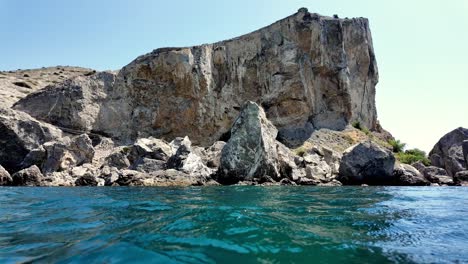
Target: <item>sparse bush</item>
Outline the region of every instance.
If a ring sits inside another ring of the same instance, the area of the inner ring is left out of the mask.
[[[306,154],[306,149],[302,146],[294,150],[294,152],[296,155],[301,157],[304,156],[305,152]]]
[[[397,153],[395,156],[401,162],[407,164],[412,164],[416,162],[421,161],[423,164],[427,166],[431,165],[430,161],[427,157],[425,152],[421,150],[417,149],[410,149],[412,150],[407,150],[404,152]]]
[[[398,153],[403,152],[406,145],[407,144],[400,141],[401,140],[391,139],[388,143],[390,144],[392,148],[394,153]]]
[[[352,124],[353,127],[359,130],[362,130],[362,127],[360,122],[358,121],[354,121]]]

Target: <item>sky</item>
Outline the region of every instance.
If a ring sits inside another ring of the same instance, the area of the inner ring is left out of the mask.
[[[82,66],[99,70],[120,69],[138,56],[160,47],[190,46],[219,41],[245,34],[265,26],[294,13],[301,7],[307,7],[309,11],[331,16],[336,13],[341,17],[369,17],[380,77],[376,98],[379,119],[383,127],[412,148],[416,147],[428,151],[446,133],[460,126],[468,128],[468,0],[397,0],[387,1],[365,0],[242,0],[230,1],[208,0],[187,1],[177,0],[166,1],[150,0],[86,0],[74,1],[52,0],[0,0],[0,70],[26,69],[60,65]]]

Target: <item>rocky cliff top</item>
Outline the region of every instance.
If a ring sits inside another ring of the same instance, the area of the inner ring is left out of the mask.
[[[33,92],[41,89],[49,85],[56,84],[77,76],[83,76],[91,74],[96,71],[87,68],[64,66],[58,66],[54,67],[45,67],[37,69],[33,69],[10,71],[0,71],[0,106],[5,107],[11,107],[15,102]]]

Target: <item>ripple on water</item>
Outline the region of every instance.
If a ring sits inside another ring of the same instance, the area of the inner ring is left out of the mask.
[[[0,188],[0,263],[24,262],[101,263],[157,262],[168,263],[256,263],[287,262],[304,263],[439,263],[468,262],[468,255],[465,249],[468,238],[468,188],[384,187],[350,187],[332,188],[310,187],[244,187],[135,188]]]

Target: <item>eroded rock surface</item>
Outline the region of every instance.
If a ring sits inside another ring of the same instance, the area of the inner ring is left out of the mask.
[[[463,142],[468,139],[468,129],[460,127],[450,132],[441,138],[431,151],[429,155],[433,166],[439,167],[445,169],[449,175],[453,177],[457,172],[462,171],[468,169],[468,165],[466,160],[466,156],[463,151]],[[466,153],[466,146],[465,151]]]
[[[381,185],[392,184],[394,181],[393,171],[395,162],[395,158],[390,151],[370,141],[363,142],[350,148],[343,153],[343,157],[340,164],[339,175],[339,180],[346,184],[364,184]]]
[[[0,164],[6,169],[11,172],[15,172],[21,169],[21,163],[28,153],[32,150],[37,148],[46,142],[53,140],[56,140],[62,137],[62,131],[51,125],[39,121],[25,113],[5,108],[0,108]]]
[[[244,103],[249,100],[257,103],[265,108],[266,116],[279,130],[284,139],[306,140],[314,129],[323,128],[342,129],[353,121],[358,121],[369,129],[378,129],[375,102],[375,86],[378,81],[378,74],[368,20],[364,18],[342,19],[323,16],[303,10],[269,26],[240,37],[216,43],[186,48],[163,48],[139,57],[121,70],[116,76],[111,73],[99,73],[85,77],[81,76],[30,95],[16,104],[15,108],[23,110],[40,119],[68,128],[95,132],[121,139],[130,139],[152,136],[170,141],[176,137],[189,136],[194,143],[208,146],[225,136]]]
[[[240,181],[250,181],[256,178],[261,178],[267,176],[274,178],[280,178],[280,170],[277,156],[276,143],[277,130],[273,124],[267,119],[264,110],[253,102],[247,102],[244,106],[239,116],[235,121],[231,130],[231,137],[223,149],[221,154],[220,167],[218,172],[220,181],[230,183],[236,183]]]

